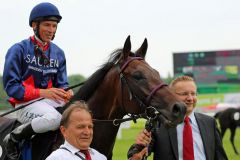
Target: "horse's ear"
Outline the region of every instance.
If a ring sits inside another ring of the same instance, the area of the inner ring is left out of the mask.
[[[140,57],[145,58],[146,52],[147,52],[148,44],[147,40],[145,37],[144,41],[141,46],[135,53],[137,56],[142,56]]]
[[[131,49],[131,47],[130,34],[125,41],[123,49],[124,59],[125,59],[129,56]]]

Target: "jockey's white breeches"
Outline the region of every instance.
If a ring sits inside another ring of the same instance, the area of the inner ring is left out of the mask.
[[[59,127],[62,115],[61,117],[61,115],[55,108],[63,106],[65,104],[64,102],[58,103],[53,100],[49,99],[43,99],[30,104],[17,112],[18,121],[22,123],[32,122],[31,123],[31,125],[33,129],[36,133],[43,133],[49,131],[55,130]],[[17,103],[16,108],[20,106],[24,105],[31,102],[32,101],[24,103],[18,104]]]

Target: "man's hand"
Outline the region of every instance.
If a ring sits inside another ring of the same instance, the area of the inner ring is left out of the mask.
[[[152,139],[151,138],[151,132],[148,132],[145,128],[144,130],[140,132],[136,138],[135,144],[130,147],[132,148],[130,148],[128,153],[128,157],[130,157],[130,160],[141,160],[146,156],[148,155],[148,150],[147,146],[148,146]]]
[[[143,150],[133,155],[130,159],[131,160],[142,160],[144,156],[147,156],[147,148],[146,146]]]
[[[141,132],[140,132],[136,139],[136,144],[138,144],[146,147],[150,143],[152,139],[151,138],[151,133],[149,132],[145,129]]]

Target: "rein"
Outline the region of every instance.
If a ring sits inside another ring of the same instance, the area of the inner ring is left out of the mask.
[[[100,122],[107,123],[111,123],[115,126],[119,126],[120,124],[124,122],[131,121],[131,120],[135,123],[137,123],[137,119],[141,118],[145,118],[147,114],[145,113],[141,113],[143,114],[136,114],[138,115],[132,114],[128,115],[130,116],[129,118],[115,119],[111,120],[107,120],[93,119],[93,122]]]
[[[33,101],[26,104],[13,109],[4,113],[0,115],[0,117],[2,117],[9,114],[21,109],[26,107],[31,104],[36,103],[34,102],[40,101],[46,98],[40,98],[38,99]],[[63,90],[67,91],[74,88],[78,87],[84,84],[84,82],[81,82],[81,83],[68,87]]]

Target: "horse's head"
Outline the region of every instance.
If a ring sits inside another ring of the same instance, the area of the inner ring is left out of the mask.
[[[73,101],[78,100],[83,100],[87,101],[89,107],[93,114],[94,122],[94,136],[92,146],[111,159],[112,155],[112,151],[119,126],[112,125],[116,119],[121,119],[124,115],[129,113],[134,114],[147,113],[148,116],[154,118],[160,118],[165,126],[174,126],[182,121],[185,113],[185,105],[179,101],[164,82],[160,78],[159,73],[155,70],[144,60],[147,49],[147,40],[145,39],[142,45],[135,53],[131,52],[131,46],[130,37],[128,37],[125,42],[123,49],[119,49],[112,53],[109,60],[99,69],[92,75],[88,79],[71,100],[69,104]],[[104,139],[108,139],[108,141],[101,141]],[[65,105],[64,110],[69,105]]]
[[[118,95],[118,105],[123,107],[121,108],[127,113],[132,113],[136,114],[146,112],[148,116],[158,116],[161,120],[165,126],[175,126],[183,120],[186,110],[184,103],[177,99],[175,95],[169,88],[161,79],[159,73],[154,69],[145,61],[145,57],[148,45],[146,38],[143,43],[139,49],[135,53],[131,52],[131,46],[130,37],[129,35],[125,42],[123,49],[118,51],[118,59],[115,64],[117,72],[121,80]]]

